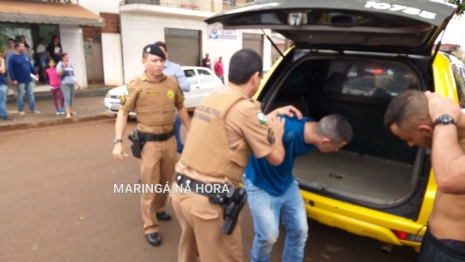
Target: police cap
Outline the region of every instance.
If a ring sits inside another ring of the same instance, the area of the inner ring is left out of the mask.
[[[150,45],[145,46],[143,50],[143,55],[148,54],[150,54],[155,55],[160,57],[164,60],[166,60],[166,58],[165,53],[161,50],[159,46],[154,44],[150,44]]]

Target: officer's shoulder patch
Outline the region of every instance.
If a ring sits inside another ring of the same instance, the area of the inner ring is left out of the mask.
[[[267,119],[265,115],[266,114],[264,114],[261,112],[257,114],[257,118],[260,124],[262,124],[262,125],[267,123]]]
[[[121,95],[120,98],[120,104],[123,105],[125,104],[126,100],[126,95]]]
[[[275,138],[273,130],[271,129],[272,128],[268,129],[268,140],[270,144],[274,144],[275,142]]]

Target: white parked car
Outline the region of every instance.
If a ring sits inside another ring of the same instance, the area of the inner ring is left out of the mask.
[[[209,69],[203,67],[181,66],[191,87],[189,92],[184,92],[184,98],[185,96],[184,104],[187,109],[195,109],[200,104],[202,100],[215,90],[221,88],[223,85],[220,78]],[[123,85],[112,89],[108,91],[104,100],[104,104],[107,112],[115,114],[118,112],[120,103],[120,96],[124,94],[127,86]],[[135,116],[136,112],[130,112],[129,116]]]

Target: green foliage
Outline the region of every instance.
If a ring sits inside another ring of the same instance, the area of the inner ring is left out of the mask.
[[[462,15],[465,11],[465,1],[461,0],[448,0],[449,3],[456,4],[458,7],[457,14],[455,15],[459,16]]]

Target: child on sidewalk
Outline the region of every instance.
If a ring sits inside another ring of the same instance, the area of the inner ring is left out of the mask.
[[[48,76],[50,86],[54,101],[54,103],[56,110],[56,115],[60,115],[59,114],[63,115],[65,114],[64,107],[64,97],[62,91],[60,87],[60,79],[57,72],[56,67],[55,68],[56,64],[52,58],[49,62],[49,67],[46,71]],[[61,101],[60,105],[62,106],[60,108],[58,105],[58,97],[59,97]]]

